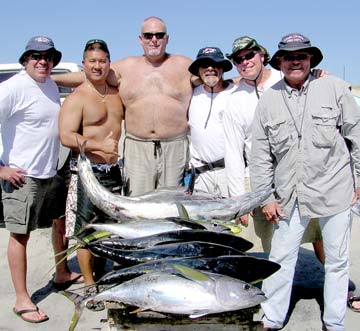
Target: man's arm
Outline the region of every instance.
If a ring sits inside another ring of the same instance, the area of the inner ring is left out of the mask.
[[[74,88],[78,86],[85,81],[85,76],[84,72],[70,72],[72,73],[56,74],[51,75],[51,79],[59,86]]]
[[[70,72],[72,73],[56,74],[51,75],[52,80],[59,86],[74,88],[78,87],[81,84],[85,81],[85,73],[83,72]],[[109,73],[107,77],[107,81],[109,85],[116,87],[118,87],[120,83],[120,75],[117,70],[118,69],[114,69],[117,68],[119,62],[113,64],[114,68],[111,67]]]

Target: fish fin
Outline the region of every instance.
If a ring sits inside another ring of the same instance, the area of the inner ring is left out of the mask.
[[[198,318],[206,315],[210,313],[210,311],[208,310],[198,310],[200,311],[196,311],[190,315],[188,316],[191,318]]]
[[[112,233],[107,231],[97,231],[95,232],[94,232],[82,239],[82,241],[86,244],[87,244],[93,241],[108,237],[112,235]]]
[[[130,314],[137,314],[143,312],[141,311],[145,311],[151,309],[150,307],[138,307],[138,308],[130,312]]]
[[[61,259],[44,274],[46,275],[50,274],[51,271],[56,268],[59,264],[68,259],[68,257],[72,255],[77,249],[83,246],[82,244],[76,244],[70,247],[66,250],[60,252],[55,255],[56,256],[57,256],[61,255],[65,253],[65,256]]]
[[[248,283],[252,285],[253,285],[258,283],[262,281],[264,279],[261,278],[259,279],[254,280],[250,282]]]
[[[235,235],[241,233],[242,231],[241,227],[236,225],[226,224],[225,223],[221,225],[223,225],[223,226],[228,228],[229,230],[230,228],[231,233]]]
[[[190,220],[189,214],[188,213],[186,209],[183,204],[182,204],[178,202],[175,203],[178,210],[179,216],[180,217],[184,220]]]
[[[61,291],[57,293],[59,293],[63,295],[67,298],[74,303],[75,307],[74,314],[73,314],[69,328],[69,331],[74,331],[75,328],[81,316],[85,306],[85,297],[70,291]]]
[[[191,268],[190,267],[178,264],[174,264],[173,267],[180,275],[190,280],[200,282],[207,281],[211,280],[211,278],[202,272],[198,270]]]

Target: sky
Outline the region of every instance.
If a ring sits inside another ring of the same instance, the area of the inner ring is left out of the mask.
[[[166,22],[170,38],[167,51],[173,54],[180,54],[195,59],[199,49],[208,46],[217,46],[225,53],[231,52],[232,44],[237,37],[247,35],[253,37],[272,54],[277,50],[277,46],[282,36],[292,32],[299,32],[310,38],[312,45],[321,49],[325,59],[318,66],[333,75],[341,78],[353,85],[360,85],[360,1],[350,0],[335,1],[323,0],[274,0],[270,1],[214,0],[184,0],[180,1],[164,0],[68,0],[46,1],[1,0],[0,23],[0,34],[1,42],[0,63],[10,63],[17,62],[28,40],[35,35],[49,36],[54,40],[56,48],[63,53],[63,61],[81,63],[83,49],[87,40],[94,38],[104,39],[108,44],[113,62],[129,55],[142,55],[142,49],[138,41],[142,20],[150,16],[158,16]],[[234,69],[224,75],[228,78],[236,76],[238,72]]]

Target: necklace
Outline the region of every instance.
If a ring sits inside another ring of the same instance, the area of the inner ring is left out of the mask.
[[[93,84],[91,84],[87,79],[87,83],[88,87],[89,87],[103,100],[100,100],[104,103],[106,102],[105,98],[106,98],[108,87],[107,82],[105,85],[105,89],[104,94],[102,94],[95,88]]]

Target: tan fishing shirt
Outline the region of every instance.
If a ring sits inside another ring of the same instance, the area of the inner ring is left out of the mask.
[[[352,142],[351,157],[356,177],[360,178],[360,111],[346,83],[334,77],[328,76],[317,79],[310,76],[303,86],[300,91],[292,88],[282,80],[276,84],[265,93],[260,100],[256,110],[252,131],[253,136],[252,145],[250,167],[251,186],[253,191],[264,189],[269,187],[274,183],[276,190],[275,195],[266,200],[263,205],[278,199],[285,214],[288,218],[297,199],[301,215],[307,217],[321,217],[333,215],[349,208],[354,194],[354,180],[350,160],[350,154],[345,142],[344,137]]]

